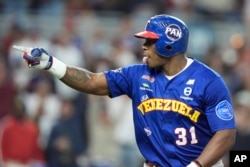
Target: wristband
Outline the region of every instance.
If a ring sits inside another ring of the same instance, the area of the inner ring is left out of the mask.
[[[197,160],[193,160],[193,162],[197,164],[199,167],[203,167],[203,165]]]
[[[65,75],[67,67],[66,64],[65,64],[59,60],[54,57],[52,57],[51,67],[48,69],[47,69],[48,71],[59,79],[60,79]]]
[[[191,163],[186,166],[187,167],[199,167],[198,164],[193,161]]]

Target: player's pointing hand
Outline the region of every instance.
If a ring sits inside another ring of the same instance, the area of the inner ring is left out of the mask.
[[[64,75],[66,71],[66,65],[54,57],[48,54],[48,52],[42,48],[32,48],[21,46],[19,46],[13,45],[13,48],[23,52],[23,59],[25,59],[29,67],[32,68],[30,67],[37,69],[43,69],[47,70],[59,78],[62,78]]]
[[[52,56],[49,56],[47,52],[43,49],[35,48],[30,48],[21,46],[17,46],[15,45],[12,47],[18,50],[23,52],[23,59],[25,59],[26,60],[29,67],[33,67],[39,69],[49,69],[51,67],[52,63]]]

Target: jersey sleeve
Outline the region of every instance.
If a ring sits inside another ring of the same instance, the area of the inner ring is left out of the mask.
[[[235,125],[234,111],[233,109],[231,97],[228,89],[225,83],[221,77],[218,77],[215,79],[210,83],[208,85],[204,92],[206,101],[206,110],[205,110],[208,122],[212,131],[215,132],[219,130],[229,129],[237,127]]]
[[[116,97],[122,95],[129,95],[127,96],[131,97],[131,92],[132,88],[131,81],[132,80],[131,75],[131,69],[128,67],[123,67],[125,68],[120,68],[115,70],[105,71],[104,73],[106,77],[108,85],[110,91],[110,95],[109,95],[111,98]]]

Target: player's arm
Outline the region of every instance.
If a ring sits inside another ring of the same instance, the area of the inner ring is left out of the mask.
[[[196,159],[195,165],[199,166],[203,166],[203,167],[215,165],[214,164],[217,162],[225,155],[225,153],[229,151],[234,144],[235,142],[236,129],[225,129],[227,130],[222,130],[215,133],[215,134],[204,149],[201,155]]]
[[[98,95],[109,95],[109,91],[105,75],[104,73],[94,73],[82,68],[74,67],[67,66],[65,63],[50,55],[42,48],[31,48],[20,46],[15,46],[14,44],[13,48],[14,48],[22,52],[23,52],[23,57],[26,61],[28,65],[30,68],[43,69],[47,70],[49,72],[59,79],[67,85],[75,89],[86,93]]]
[[[108,95],[109,93],[109,91],[105,75],[103,74],[105,73],[93,73],[85,69],[74,67],[67,67],[65,75],[60,79],[63,82],[67,85],[75,89],[89,94],[102,95]]]
[[[218,160],[222,159],[225,154],[231,149],[235,142],[236,130],[234,114],[233,108],[231,102],[230,94],[225,82],[221,77],[216,77],[218,78],[213,78],[209,84],[206,88],[206,92],[204,94],[204,98],[207,104],[206,109],[207,120],[209,123],[211,130],[216,132],[209,141],[199,157],[196,159],[206,166],[211,166],[215,164]]]

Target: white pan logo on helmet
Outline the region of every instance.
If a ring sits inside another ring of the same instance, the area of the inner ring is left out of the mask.
[[[168,39],[172,40],[173,41],[179,40],[182,36],[182,32],[180,27],[178,25],[174,24],[170,24],[170,25],[166,27],[165,33]]]

